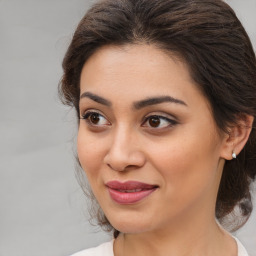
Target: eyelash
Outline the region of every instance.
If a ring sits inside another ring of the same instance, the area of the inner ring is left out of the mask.
[[[156,115],[150,115],[144,118],[142,122],[142,127],[149,127],[149,129],[153,129],[154,130],[159,129],[163,129],[175,126],[175,125],[179,123],[177,121],[166,117],[161,115]],[[102,126],[107,126],[112,124],[100,113],[96,111],[88,111],[79,119],[84,119],[89,126],[97,128],[102,128]],[[106,120],[106,124],[101,125],[97,124],[93,124],[91,120],[89,119],[95,114],[99,119],[103,118]],[[153,127],[152,125],[144,125],[149,122],[150,122],[150,118],[152,122],[153,120],[154,119],[160,121],[157,125],[157,127]],[[159,127],[160,124],[161,126],[161,120],[162,120],[168,124],[163,127]]]
[[[145,127],[144,124],[150,121],[150,119],[156,119],[163,120],[169,124],[164,127],[154,127],[149,125],[150,128],[153,129],[162,129],[172,127],[179,123],[177,121],[166,117],[161,115],[151,115],[147,117],[143,120],[142,126]]]
[[[87,112],[83,115],[82,116],[80,119],[84,119],[88,125],[92,126],[93,127],[97,127],[98,125],[98,127],[101,125],[93,124],[92,121],[90,119],[90,117],[93,117],[91,116],[96,114],[99,118],[103,118],[102,117],[106,120],[107,120],[103,115],[98,112],[94,111],[89,111]],[[107,125],[111,123],[109,121]]]

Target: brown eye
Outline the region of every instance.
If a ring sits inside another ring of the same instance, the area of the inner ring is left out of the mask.
[[[157,115],[150,115],[152,116],[148,116],[144,121],[142,125],[144,127],[152,128],[156,129],[160,129],[162,128],[172,127],[177,124],[177,121],[174,120],[166,117],[165,116]]]
[[[110,123],[104,116],[99,113],[91,111],[88,112],[84,114],[86,115],[83,115],[81,119],[83,119],[89,124],[87,125],[98,127],[103,126],[110,125]]]
[[[149,118],[148,121],[148,122],[150,126],[155,128],[159,126],[161,122],[160,118],[156,116],[153,116]]]
[[[89,117],[90,122],[93,124],[98,124],[100,120],[99,114],[97,113],[92,113]]]

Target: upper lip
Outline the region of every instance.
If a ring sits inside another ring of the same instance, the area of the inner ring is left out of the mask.
[[[147,184],[142,182],[134,181],[130,181],[122,182],[115,180],[114,181],[110,181],[106,183],[106,186],[112,189],[117,190],[125,190],[142,189],[152,189],[158,187],[157,185]]]

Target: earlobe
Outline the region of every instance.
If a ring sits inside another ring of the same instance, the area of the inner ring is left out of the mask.
[[[232,154],[232,158],[235,159],[237,158],[235,157],[237,157],[235,152],[233,150]]]
[[[229,132],[224,137],[222,150],[221,155],[221,157],[227,160],[231,160],[236,158],[242,150],[247,142],[250,135],[251,129],[252,131],[252,126],[254,119],[254,117],[250,115],[244,115],[241,115],[237,121],[238,122],[229,128]]]

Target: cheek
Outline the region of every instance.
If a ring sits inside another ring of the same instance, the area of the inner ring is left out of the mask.
[[[102,161],[103,150],[103,146],[102,144],[100,148],[98,144],[99,143],[95,137],[96,136],[91,136],[88,132],[84,131],[80,128],[78,132],[77,143],[77,149],[78,157],[82,167],[86,174],[91,184],[91,178],[97,175],[98,175]]]
[[[191,128],[189,134],[182,133],[182,136],[173,138],[160,145],[155,145],[151,154],[154,158],[153,162],[163,178],[163,181],[169,194],[177,196],[178,194],[182,197],[201,191],[214,184],[215,184],[216,173],[218,165],[218,148],[215,141],[212,138],[212,136],[204,135],[206,136],[198,136],[196,131],[193,135]]]

